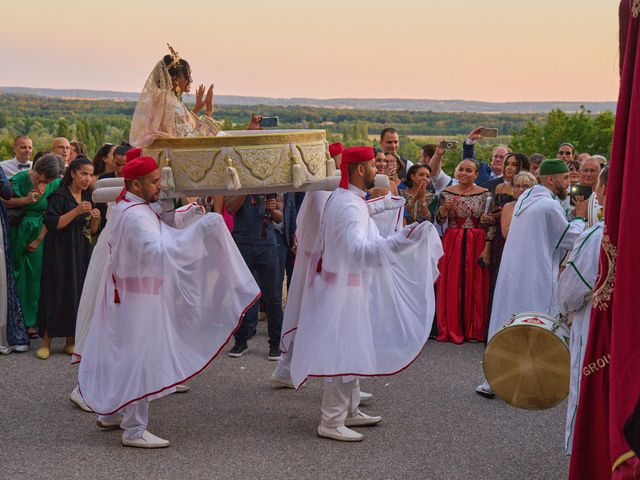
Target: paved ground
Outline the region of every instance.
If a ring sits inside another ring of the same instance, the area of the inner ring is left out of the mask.
[[[0,357],[0,479],[277,479],[282,478],[305,479],[562,479],[567,477],[568,462],[562,451],[566,403],[542,413],[517,410],[500,401],[483,399],[472,392],[481,375],[482,344],[457,346],[429,341],[422,356],[405,372],[394,377],[363,380],[364,387],[376,397],[364,411],[384,416],[382,425],[360,431],[367,436],[361,444],[345,444],[317,438],[314,433],[319,417],[321,383],[315,380],[299,392],[272,388],[268,380],[274,364],[266,360],[266,339],[262,322],[258,336],[251,342],[249,351],[240,360],[221,355],[205,372],[190,382],[190,393],[166,397],[152,404],[149,429],[172,442],[170,449],[147,451],[120,447],[120,433],[97,431],[94,416],[76,409],[67,399],[76,381],[76,367],[69,366],[69,356],[55,352],[47,362],[36,359],[33,352]],[[61,351],[62,343],[53,343]]]

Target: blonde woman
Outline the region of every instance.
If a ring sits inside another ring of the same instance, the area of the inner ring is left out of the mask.
[[[515,205],[519,197],[527,190],[537,184],[535,176],[531,173],[527,171],[523,171],[517,174],[516,174],[513,180],[513,188],[515,200],[508,203],[503,206],[500,221],[500,226],[502,235],[506,239],[507,237],[512,218]]]

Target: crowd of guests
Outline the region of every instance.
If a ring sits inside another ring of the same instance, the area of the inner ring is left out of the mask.
[[[0,294],[0,353],[29,350],[30,339],[42,337],[42,345],[36,352],[38,358],[49,358],[52,337],[65,337],[65,353],[73,354],[75,319],[93,244],[106,222],[107,204],[93,204],[91,193],[97,179],[119,177],[133,148],[127,143],[102,145],[91,159],[84,144],[64,138],[54,138],[49,151],[33,153],[32,140],[22,134],[13,141],[15,157],[0,163],[0,217],[6,286]],[[381,132],[376,151],[376,171],[389,178],[389,188],[374,188],[367,193],[371,199],[389,194],[405,198],[404,224],[433,222],[441,235],[445,254],[440,263],[440,277],[437,284],[437,313],[432,334],[437,340],[457,343],[486,340],[493,291],[515,203],[521,194],[538,182],[537,172],[544,158],[540,153],[528,156],[498,144],[487,161],[475,159],[474,143],[482,139],[481,128],[472,129],[465,141],[453,177],[441,169],[448,142],[424,145],[419,159],[412,161],[399,156],[400,136],[395,128],[386,128]],[[255,335],[259,315],[267,318],[269,342],[268,359],[278,360],[283,311],[283,289],[290,280],[296,253],[296,216],[304,197],[302,193],[178,199],[174,207],[195,201],[207,210],[222,214],[241,253],[262,291],[262,300],[246,313],[229,355],[238,358],[248,349],[248,341]],[[557,158],[565,161],[569,167],[571,184],[593,190],[606,159],[599,155],[579,154],[569,142],[559,145]],[[333,144],[330,150],[339,168],[341,145]],[[566,201],[566,212],[571,215],[571,204]]]

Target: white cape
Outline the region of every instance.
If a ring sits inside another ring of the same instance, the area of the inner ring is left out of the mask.
[[[288,353],[291,348],[301,311],[302,294],[304,290],[304,279],[309,268],[320,229],[320,219],[326,203],[332,192],[326,191],[312,191],[306,193],[296,218],[297,230],[296,228],[297,250],[290,287],[287,293],[287,299],[284,312],[280,348],[282,353]]]
[[[430,333],[435,305],[433,284],[438,275],[437,263],[442,253],[441,242],[432,224],[413,225],[386,239],[381,237],[364,201],[350,185],[349,190],[339,189],[332,193],[324,208],[319,236],[314,252],[321,252],[321,271],[317,272],[320,255],[312,254],[305,273],[300,276],[301,285],[298,325],[292,359],[291,370],[293,383],[298,387],[309,377],[392,375],[404,369],[418,356]]]
[[[568,262],[567,267],[560,276],[556,294],[560,312],[564,314],[573,314],[573,319],[570,336],[571,362],[571,369],[565,440],[565,450],[567,454],[571,454],[574,421],[577,410],[579,394],[579,386],[588,337],[592,303],[592,291],[597,277],[601,242],[604,228],[604,220],[584,232],[577,240]]]
[[[218,354],[231,337],[246,311],[259,298],[259,289],[235,245],[220,214],[207,214],[184,229],[177,230],[163,223],[150,206],[128,193],[126,198],[113,207],[111,214],[105,280],[101,286],[94,313],[82,351],[82,358],[78,375],[80,391],[87,405],[100,414],[110,414],[135,401],[147,397],[156,398],[171,392],[174,386],[201,372]]]
[[[488,341],[512,315],[524,312],[538,312],[556,316],[559,312],[555,296],[559,273],[560,262],[567,250],[571,250],[576,240],[584,229],[585,222],[581,220],[567,221],[565,213],[560,203],[546,187],[538,185],[524,192],[517,202],[504,249],[496,283],[488,335]]]
[[[287,293],[287,301],[284,313],[280,350],[286,354],[290,354],[291,345],[294,340],[299,317],[304,287],[304,280],[311,261],[312,256],[317,260],[319,254],[314,252],[320,232],[320,222],[326,203],[332,192],[326,191],[312,191],[306,193],[296,219],[297,229],[296,228],[297,252],[290,287]],[[389,192],[385,197],[380,197],[366,202],[370,215],[376,224],[382,236],[386,237],[402,229],[404,206],[405,200],[401,197],[392,197]]]
[[[101,292],[100,288],[106,281],[107,270],[106,265],[109,253],[108,241],[111,223],[108,221],[113,204],[109,203],[106,215],[107,221],[93,249],[86,275],[79,304],[76,322],[74,352],[72,363],[80,362],[85,342],[91,323],[96,304]],[[197,204],[193,203],[175,211],[174,221],[176,228],[182,228],[194,221],[199,213]]]
[[[377,227],[379,232],[382,237],[386,238],[398,232],[403,227],[405,199],[395,195],[393,197],[390,192],[384,196],[366,201],[369,213]]]

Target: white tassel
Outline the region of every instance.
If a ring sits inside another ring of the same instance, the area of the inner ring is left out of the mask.
[[[306,181],[306,175],[305,168],[301,165],[297,163],[293,165],[293,185],[296,189],[301,187]]]
[[[329,158],[326,162],[326,176],[329,177],[335,176],[337,172],[335,161],[331,158]]]
[[[162,184],[166,190],[175,190],[176,187],[175,182],[171,168],[168,166],[162,168]]]
[[[237,170],[233,167],[231,158],[226,161],[228,165],[227,172],[228,173],[227,180],[227,189],[231,191],[232,190],[237,191],[242,187]]]

